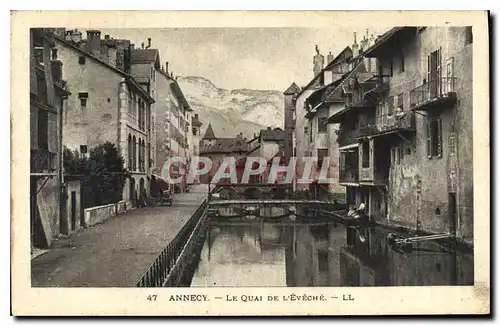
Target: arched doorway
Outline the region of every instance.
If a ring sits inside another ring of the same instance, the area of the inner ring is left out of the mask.
[[[131,177],[130,180],[129,197],[130,200],[134,200],[135,198],[135,179]]]
[[[144,178],[141,177],[140,182],[139,188],[140,190],[140,197],[141,199],[146,197],[145,182]]]

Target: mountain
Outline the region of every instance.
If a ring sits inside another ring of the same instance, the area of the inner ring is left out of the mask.
[[[177,80],[187,100],[195,112],[199,114],[201,122],[203,123],[202,132],[202,136],[210,121],[217,137],[233,137],[238,133],[242,132],[245,137],[251,138],[262,129],[269,127],[278,127],[283,128],[284,118],[284,98],[282,92],[271,90],[236,89],[230,90],[216,87],[210,80],[203,77],[195,76],[182,77],[180,75]]]

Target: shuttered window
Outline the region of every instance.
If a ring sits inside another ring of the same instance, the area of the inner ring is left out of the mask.
[[[435,119],[431,119],[427,121],[427,154],[428,158],[438,157],[442,157],[442,126],[441,119],[437,118]]]

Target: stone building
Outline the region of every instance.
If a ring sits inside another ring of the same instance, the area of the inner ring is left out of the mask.
[[[52,49],[55,43],[53,29],[35,28],[30,30],[30,203],[31,247],[49,247],[55,237],[62,233],[67,234],[68,216],[63,209],[66,204],[65,192],[63,190],[64,179],[62,163],[62,117],[65,110],[66,99],[71,95],[63,78],[62,63]],[[74,216],[68,218],[76,218],[76,211]]]
[[[208,183],[216,173],[220,165],[226,157],[234,157],[236,164],[238,180],[240,180],[242,175],[246,157],[251,148],[250,147],[250,141],[245,138],[241,132],[233,138],[225,137],[216,137],[210,122],[200,142],[200,156],[210,158],[212,162],[212,167],[211,172],[201,177],[201,183]],[[229,182],[228,178],[220,181],[224,183]]]
[[[183,93],[172,72],[168,72],[168,61],[166,64],[156,71],[156,87],[157,91],[156,96],[157,100],[156,107],[156,166],[158,173],[162,174],[161,169],[169,157],[179,156],[186,159],[186,164],[176,164],[172,166],[174,175],[185,175],[188,173],[189,161],[194,154],[194,148],[193,141],[194,137],[199,137],[199,128],[201,124],[194,121],[195,126],[190,132],[190,127],[193,122],[192,110]],[[179,191],[183,191],[187,184],[181,182]],[[196,120],[199,122],[196,114]],[[196,135],[192,134],[196,131]]]
[[[343,107],[344,101],[336,89],[339,81],[353,66],[351,47],[345,47],[335,58],[330,51],[325,67],[323,57],[316,48],[317,53],[313,59],[313,77],[307,85],[301,88],[293,84],[285,92],[285,156],[291,155],[297,157],[297,170],[300,176],[303,168],[303,157],[318,157],[318,163],[312,174],[319,177],[324,157],[330,157],[327,177],[334,179],[338,176],[338,150],[330,145],[336,142],[337,125],[326,125],[326,119],[335,111]],[[343,193],[344,189],[336,183],[323,184],[320,188],[326,190],[330,193]],[[295,189],[308,189],[310,185],[300,183],[295,185]],[[288,138],[292,132],[292,141],[293,153],[289,154],[290,150],[287,146],[290,142]]]
[[[468,243],[472,243],[473,233],[472,121],[472,32],[470,27],[406,27],[392,29],[377,39],[375,44],[359,54],[363,61],[370,60],[376,63],[376,72],[370,76],[355,70],[345,80],[347,101],[345,109],[331,115],[328,122],[341,123],[340,153],[341,157],[341,181],[347,188],[348,203],[355,204],[365,202],[372,221],[433,233],[451,232]]]
[[[100,40],[100,31],[87,31],[87,39],[82,41],[80,32],[70,31],[65,33],[65,38],[55,37],[55,47],[58,57],[65,63],[63,67],[64,74],[69,77],[67,82],[72,94],[68,99],[63,121],[64,144],[69,148],[78,150],[83,153],[88,152],[91,148],[108,141],[116,144],[125,161],[125,166],[132,174],[132,178],[127,180],[123,195],[124,200],[129,201],[138,196],[149,195],[152,132],[151,121],[151,107],[155,100],[150,95],[143,79],[140,84],[130,73],[132,47],[129,42],[122,40],[114,40],[106,36],[104,40]]]

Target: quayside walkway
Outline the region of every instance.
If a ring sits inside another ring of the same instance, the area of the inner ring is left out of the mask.
[[[83,230],[66,239],[60,239],[54,243],[51,250],[32,260],[32,273],[31,278],[33,287],[127,287],[134,286],[137,281],[148,268],[157,255],[166,247],[201,204],[207,195],[207,185],[202,185],[192,186],[190,193],[175,194],[173,207],[163,206],[158,206],[132,210],[126,213],[111,218],[103,223]]]

